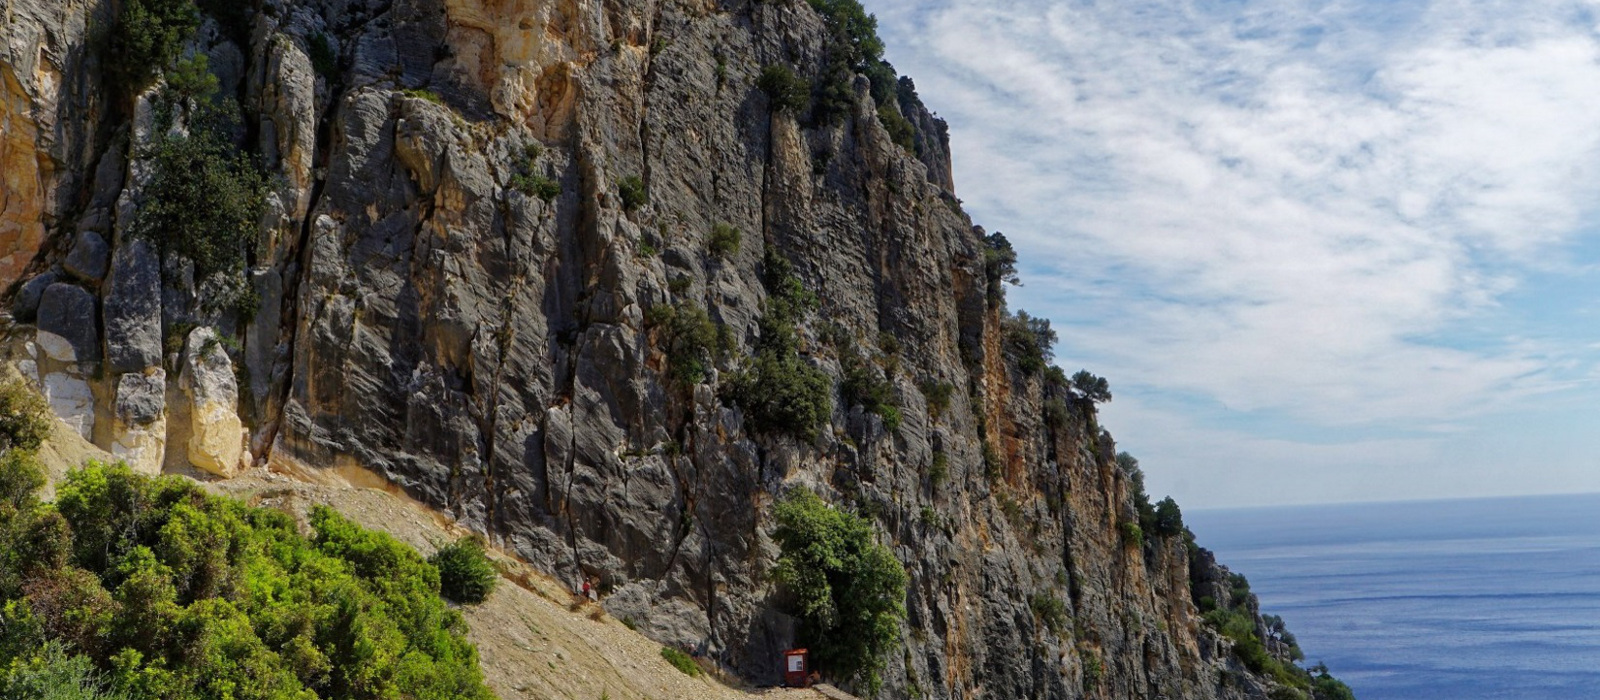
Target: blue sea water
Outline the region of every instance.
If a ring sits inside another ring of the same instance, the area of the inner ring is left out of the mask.
[[[1364,700],[1563,700],[1600,698],[1600,494],[1449,501],[1194,511],[1184,515],[1200,544],[1215,551],[1220,561],[1249,578],[1265,612],[1282,616],[1312,663],[1322,660]]]

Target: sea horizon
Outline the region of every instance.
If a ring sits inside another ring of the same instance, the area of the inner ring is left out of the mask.
[[[1364,700],[1547,700],[1595,696],[1600,677],[1600,555],[1600,494],[1589,493],[1196,510],[1186,515],[1200,545],[1217,552],[1218,560],[1248,577],[1265,613],[1280,615],[1299,639],[1309,664],[1324,662]]]

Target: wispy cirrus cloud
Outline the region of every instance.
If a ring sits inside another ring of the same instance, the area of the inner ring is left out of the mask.
[[[1522,304],[1549,310],[1560,301],[1529,293],[1552,275],[1580,281],[1561,288],[1592,290],[1591,218],[1600,206],[1600,2],[1324,1],[879,0],[867,5],[880,16],[893,60],[916,80],[926,100],[952,122],[958,187],[980,222],[1005,231],[1022,252],[1027,286],[1012,293],[1013,303],[1051,317],[1060,325],[1062,362],[1091,366],[1137,397],[1147,423],[1162,410],[1196,430],[1225,424],[1229,438],[1280,456],[1286,443],[1325,455],[1383,452],[1419,459],[1400,439],[1436,455],[1476,422],[1591,383],[1596,353],[1572,314],[1553,312],[1542,326],[1517,320]],[[1187,459],[1183,447],[1156,437],[1151,448],[1174,460]]]

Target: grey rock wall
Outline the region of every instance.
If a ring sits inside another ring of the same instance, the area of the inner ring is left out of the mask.
[[[149,139],[148,98],[134,106],[129,138],[108,139],[99,153],[61,160],[84,213],[28,263],[43,275],[19,286],[11,306],[96,369],[56,375],[89,410],[86,433],[150,469],[196,466],[227,476],[244,460],[281,469],[370,470],[565,580],[600,579],[608,609],[664,643],[695,647],[757,682],[776,681],[778,652],[795,639],[772,580],[771,504],[792,488],[809,488],[872,517],[910,575],[904,650],[888,658],[888,696],[942,698],[1262,698],[1271,684],[1248,674],[1198,618],[1187,549],[1177,540],[1125,543],[1118,525],[1133,516],[1132,495],[1089,403],[1068,400],[1061,421],[1045,424],[1043,402],[1067,397],[1002,356],[999,312],[986,302],[982,235],[956,204],[946,129],[921,103],[899,103],[916,130],[916,153],[898,147],[880,124],[864,78],[856,79],[854,109],[840,124],[820,125],[772,109],[754,83],[764,65],[785,62],[816,78],[827,50],[822,18],[799,0],[264,0],[244,46],[209,25],[196,44],[245,108],[245,139],[274,176],[249,281],[260,302],[249,317],[207,310],[188,264],[124,233],[146,175],[133,144]],[[800,347],[809,362],[838,378],[848,336],[892,385],[904,419],[897,428],[841,400],[816,441],[754,433],[722,389],[757,342],[765,296],[760,263],[770,249],[791,262],[822,308],[800,325]],[[685,388],[668,379],[661,335],[644,321],[652,306],[693,303],[727,328],[733,347],[705,381]],[[1052,630],[1029,603],[1045,595],[1062,600],[1071,623]],[[738,252],[713,256],[707,240],[718,223],[743,232]],[[648,202],[625,209],[617,183],[633,176],[645,182]],[[561,184],[548,201],[517,187],[532,174]],[[932,406],[921,386],[953,385],[949,406]],[[331,71],[311,60],[320,45],[336,52]],[[993,444],[1000,463],[985,467],[984,444]],[[935,461],[949,464],[945,481],[929,476]]]

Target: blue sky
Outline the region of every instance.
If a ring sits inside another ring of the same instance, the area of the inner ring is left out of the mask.
[[[1056,359],[1069,372],[1083,366],[1109,378],[1117,399],[1103,408],[1104,423],[1146,467],[1151,492],[1197,507],[1600,491],[1600,76],[1600,2],[1213,0],[868,0],[897,69],[915,79],[925,102],[951,124],[958,192],[978,223],[1006,234],[1019,249],[1025,286],[1011,291],[1011,306],[1050,317],[1061,334]]]

